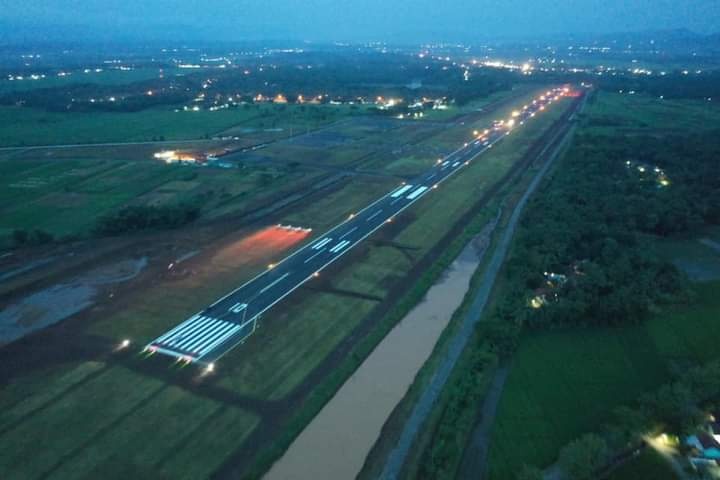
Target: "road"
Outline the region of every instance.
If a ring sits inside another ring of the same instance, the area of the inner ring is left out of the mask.
[[[346,220],[276,264],[270,266],[265,271],[149,343],[144,349],[149,353],[158,353],[172,356],[189,363],[200,362],[212,369],[215,361],[240,343],[256,329],[259,316],[269,309],[353,248],[400,213],[437,188],[439,184],[456,173],[509,134],[512,129],[519,126],[564,94],[562,88],[552,90],[513,114],[513,118],[504,122],[498,122],[488,129],[475,135],[473,140],[438,161],[432,168],[413,179],[400,185],[359,212],[350,215]]]

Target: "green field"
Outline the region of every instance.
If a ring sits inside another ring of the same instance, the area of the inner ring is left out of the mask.
[[[515,466],[525,463],[546,467],[553,463],[562,447],[585,432],[598,431],[617,406],[631,404],[643,393],[654,389],[667,382],[672,369],[693,363],[706,362],[719,356],[713,344],[720,331],[717,315],[720,309],[717,292],[720,287],[720,253],[698,241],[703,237],[717,242],[717,229],[704,232],[694,232],[691,238],[646,238],[656,252],[686,272],[690,279],[705,281],[690,284],[697,295],[686,305],[656,307],[651,318],[645,324],[613,328],[595,328],[526,332],[512,361],[512,369],[503,393],[493,427],[489,457],[490,478],[501,480],[513,478]],[[685,101],[666,101],[635,95],[623,95],[600,92],[589,103],[590,108],[580,115],[582,122],[578,135],[599,135],[593,141],[613,141],[626,135],[652,135],[667,130],[679,134],[716,127],[720,111],[701,102]]]
[[[552,119],[549,113],[546,121],[540,121],[512,137],[448,182],[401,218],[393,239],[414,248],[409,255],[396,248],[370,242],[337,268],[328,285],[352,294],[322,290],[311,295],[293,296],[264,317],[260,330],[241,348],[235,349],[219,362],[218,375],[207,380],[216,394],[228,398],[249,399],[261,410],[219,401],[167,384],[164,378],[146,374],[143,360],[129,357],[115,365],[91,361],[69,362],[49,371],[31,371],[4,387],[0,415],[0,464],[9,465],[17,478],[53,477],[62,478],[111,474],[141,477],[151,473],[182,478],[204,477],[239,447],[264,416],[263,405],[286,398],[377,304],[377,300],[353,296],[352,292],[384,298],[388,291],[476,200],[497,179],[503,175]],[[126,337],[139,346],[226,292],[229,285],[236,285],[258,272],[266,264],[237,257],[231,264],[210,259],[208,264],[192,276],[156,285],[135,295],[131,305],[83,328],[79,333],[107,339],[111,345]],[[398,180],[359,177],[336,191],[284,217],[281,222],[313,227],[318,234],[396,185]],[[200,179],[169,179],[146,195],[163,195],[161,190],[189,192]],[[41,441],[64,444],[61,449],[44,451],[37,462],[25,464],[27,446]],[[112,190],[112,170],[87,173],[95,176],[77,182],[87,188],[97,181],[97,191]],[[47,179],[54,172],[52,163],[38,167]],[[172,416],[159,427],[146,418]],[[169,365],[167,372],[168,380],[182,374]],[[131,459],[121,468],[114,465],[122,458]],[[19,434],[24,438],[18,445],[10,445]],[[141,185],[144,172],[132,182]],[[68,435],[68,440],[61,442],[61,432]],[[33,398],[31,403],[21,402],[21,398]],[[132,385],[130,394],[119,394]],[[144,436],[153,446],[145,448]],[[211,436],[213,441],[196,446]],[[33,171],[29,166],[23,178]],[[277,252],[278,259],[288,252]]]
[[[50,476],[57,478],[113,478],[144,477],[151,474],[171,478],[195,478],[208,476],[230,453],[234,443],[248,435],[257,424],[257,417],[239,408],[195,395],[156,379],[139,376],[122,367],[114,367],[98,362],[87,362],[75,366],[63,365],[50,372],[37,372],[34,380],[27,380],[4,388],[2,397],[3,413],[0,422],[0,461],[5,479],[23,479]],[[40,448],[39,438],[49,439],[61,435],[51,448]],[[155,418],[163,418],[163,428],[157,428]],[[51,377],[52,383],[45,383]]]
[[[163,164],[154,160],[134,161],[106,160],[102,159],[20,160],[11,158],[0,162],[0,237],[5,237],[16,229],[40,229],[59,237],[89,234],[98,217],[128,204],[172,204],[185,201],[200,202],[206,214],[225,213],[241,210],[250,203],[281,193],[284,188],[290,188],[299,181],[311,178],[313,174],[306,169],[276,169],[272,167],[247,167],[240,169],[197,168]]]
[[[527,86],[522,85],[516,87],[510,91],[500,91],[492,94],[484,98],[473,100],[461,106],[458,106],[454,104],[448,105],[446,109],[436,109],[424,111],[423,121],[446,121],[460,115],[482,111],[487,106],[495,102],[502,100],[508,96],[524,90],[528,90]]]
[[[588,117],[587,132],[599,134],[614,135],[619,133],[630,134],[657,132],[678,134],[699,130],[715,129],[720,122],[720,111],[714,103],[692,100],[663,100],[649,96],[599,92],[591,104],[591,112],[583,115]]]
[[[286,393],[299,384],[305,374],[318,364],[333,347],[359,323],[377,302],[338,295],[316,295],[306,299],[286,311],[272,311],[265,316],[262,327],[251,343],[229,353],[224,362],[229,370],[223,384],[243,394],[276,396]],[[404,253],[396,248],[369,243],[362,252],[355,253],[357,261],[333,275],[332,287],[384,299],[389,289],[447,232],[450,225],[471,207],[488,187],[500,178],[521,156],[530,143],[539,136],[555,116],[563,112],[561,107],[514,137],[510,137],[492,153],[441,185],[439,189],[404,215],[411,222],[393,237],[394,241],[413,250]],[[379,191],[368,190],[367,186],[353,182],[348,187],[296,213],[290,215],[282,222],[313,227],[318,233],[379,196]],[[294,332],[286,337],[285,331]],[[384,191],[393,188],[388,184]]]
[[[156,68],[140,68],[124,71],[117,69],[104,69],[100,72],[93,71],[86,73],[82,71],[75,71],[70,75],[62,77],[51,75],[35,80],[30,79],[14,80],[4,79],[0,80],[0,94],[44,88],[55,88],[81,84],[116,85],[120,85],[158,78],[160,71]],[[169,77],[177,74],[181,70],[175,69],[164,69],[164,76]]]
[[[231,109],[190,111],[174,108],[154,108],[132,113],[110,112],[77,113],[59,113],[21,107],[0,107],[0,146],[13,146],[151,141],[160,139],[169,140],[198,139],[218,135],[242,135],[245,131],[251,133],[257,129],[273,130],[278,137],[288,136],[292,128],[296,132],[330,123],[350,114],[361,112],[346,106],[315,106],[262,104],[241,106]]]
[[[669,463],[664,459],[653,449],[647,448],[636,457],[630,460],[611,473],[607,480],[638,480],[642,479],[663,480],[679,480],[679,478],[672,469]]]
[[[560,448],[583,433],[594,430],[610,419],[613,408],[633,402],[641,393],[657,388],[667,380],[670,366],[674,363],[703,362],[720,357],[714,343],[720,331],[717,315],[720,310],[720,299],[717,294],[720,282],[710,282],[695,285],[697,297],[693,305],[674,307],[656,316],[644,325],[617,329],[576,330],[526,335],[513,361],[513,367],[504,390],[492,436],[490,455],[491,479],[511,479],[513,466],[520,461],[545,467],[554,461]]]

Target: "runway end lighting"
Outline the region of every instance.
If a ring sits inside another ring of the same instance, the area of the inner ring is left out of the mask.
[[[438,184],[434,184],[432,188],[435,189],[439,188],[438,187]]]
[[[353,219],[355,216],[355,214],[353,213],[351,213],[348,218],[351,219]]]
[[[388,218],[386,221],[386,223],[392,223],[392,218]]]
[[[314,272],[313,275],[314,279],[315,278],[319,277],[319,272]]]
[[[131,342],[130,341],[129,339],[124,339],[120,344],[120,348],[125,348],[129,347]]]
[[[473,132],[473,136],[477,136],[479,135],[479,131],[478,130],[474,130]]]
[[[211,373],[215,370],[215,366],[214,363],[209,363],[206,368],[206,372]]]
[[[276,265],[272,263],[268,265],[268,269],[273,269],[275,266]]]

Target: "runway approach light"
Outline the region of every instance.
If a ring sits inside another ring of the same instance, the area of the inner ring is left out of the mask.
[[[473,136],[477,136],[476,137],[479,135],[479,131],[478,130],[474,130],[473,132]]]
[[[273,269],[275,266],[276,265],[272,263],[268,265],[268,269]]]
[[[130,341],[129,339],[124,339],[120,344],[120,348],[125,348],[129,347],[131,342]]]
[[[209,363],[206,368],[206,372],[211,373],[215,370],[215,366],[214,363]]]
[[[319,272],[314,272],[313,275],[314,279],[315,278],[319,277]]]
[[[355,217],[355,213],[351,213],[351,215],[350,213],[348,219],[353,219]]]

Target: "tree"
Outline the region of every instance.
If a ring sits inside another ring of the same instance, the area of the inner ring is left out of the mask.
[[[541,470],[534,466],[524,464],[521,468],[516,475],[516,480],[543,480],[543,475]]]
[[[676,382],[671,384],[662,386],[654,395],[646,397],[646,399],[655,412],[655,415],[668,424],[671,431],[679,433],[691,428],[698,424],[702,417],[702,413],[697,404],[697,399],[691,389],[686,385],[681,382]]]
[[[15,229],[12,233],[13,243],[17,246],[23,245],[27,243],[28,237],[28,233],[26,230],[20,229]]]
[[[608,449],[605,440],[594,434],[587,434],[570,443],[561,450],[559,458],[559,465],[566,478],[573,480],[587,480],[591,479],[596,471],[606,463],[608,456]]]

